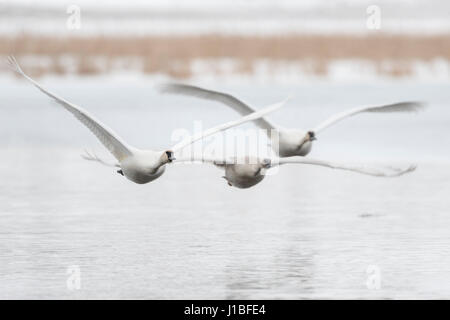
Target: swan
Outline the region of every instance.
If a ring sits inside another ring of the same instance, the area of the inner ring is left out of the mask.
[[[416,170],[416,165],[410,165],[404,168],[388,167],[374,167],[362,165],[353,165],[327,161],[318,159],[313,159],[309,157],[299,157],[299,156],[279,158],[280,157],[265,158],[261,158],[249,156],[239,158],[233,157],[226,159],[218,157],[205,156],[199,157],[177,159],[176,162],[184,163],[193,162],[211,163],[224,169],[225,173],[223,177],[227,182],[229,186],[233,186],[242,189],[250,188],[263,180],[265,176],[265,171],[276,166],[287,164],[301,164],[314,165],[343,170],[351,171],[367,175],[382,177],[397,177]]]
[[[16,72],[29,81],[42,92],[54,100],[65,109],[71,113],[93,133],[104,146],[116,159],[119,163],[110,164],[88,153],[84,158],[88,160],[94,160],[107,165],[111,165],[119,168],[117,172],[131,181],[141,185],[152,181],[158,178],[164,173],[166,164],[170,163],[175,159],[174,153],[202,138],[206,137],[227,129],[256,119],[280,108],[287,100],[281,102],[267,107],[257,112],[252,113],[239,119],[225,123],[209,129],[183,140],[166,150],[161,151],[147,150],[143,150],[130,146],[124,141],[108,127],[96,119],[84,109],[61,98],[45,89],[38,83],[23,72],[16,60],[13,56],[9,56],[7,61],[12,70]]]
[[[317,134],[329,127],[344,119],[360,113],[369,112],[412,112],[421,110],[424,106],[421,102],[408,101],[384,105],[353,108],[334,115],[321,123],[313,129],[307,130],[284,128],[277,126],[270,122],[265,118],[260,118],[254,121],[259,127],[264,128],[269,138],[273,131],[278,132],[278,148],[274,148],[279,157],[304,156],[308,155],[312,148],[312,142],[317,139]],[[209,100],[217,101],[230,107],[242,115],[245,115],[255,111],[253,108],[230,94],[206,89],[191,85],[174,83],[164,84],[158,86],[158,90],[163,93],[181,94],[182,95],[193,96]]]

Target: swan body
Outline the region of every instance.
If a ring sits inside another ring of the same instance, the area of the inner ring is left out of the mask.
[[[277,131],[279,136],[278,149],[277,154],[281,157],[287,157],[295,155],[301,156],[305,156],[311,151],[312,147],[312,141],[310,141],[306,132],[302,130],[296,129],[281,129]]]
[[[248,156],[245,160],[245,163],[233,163],[231,162],[222,164],[225,170],[225,176],[222,177],[227,181],[230,186],[234,186],[242,189],[249,188],[259,183],[264,179],[265,175],[261,174],[262,166],[258,162],[258,158],[253,158],[249,159]]]
[[[138,150],[133,156],[124,158],[120,163],[120,167],[123,174],[126,178],[133,182],[140,184],[144,184],[152,181],[160,177],[165,171],[165,165],[170,162],[168,158],[164,152],[157,152],[149,150],[141,151],[143,150]]]

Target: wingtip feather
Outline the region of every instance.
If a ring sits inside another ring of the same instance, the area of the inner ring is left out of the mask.
[[[416,164],[412,164],[407,167],[408,168],[403,169],[395,168],[390,168],[395,171],[395,172],[390,175],[392,177],[398,177],[414,171],[417,169],[417,165]]]
[[[370,108],[366,111],[378,113],[381,112],[412,112],[416,113],[420,111],[423,111],[427,105],[425,102],[419,101],[405,101],[401,102],[395,103]]]
[[[277,110],[281,108],[290,100],[291,100],[292,96],[293,95],[289,95],[288,97],[283,100],[279,102],[268,106],[263,109],[264,110],[269,113],[270,112]]]
[[[175,94],[182,94],[186,88],[186,86],[180,83],[160,83],[162,84],[157,84],[155,87],[158,92],[164,94],[170,94],[168,93]]]
[[[167,83],[163,83],[155,85],[155,89],[160,93],[169,93],[170,91],[171,84]]]
[[[405,111],[417,112],[422,111],[425,109],[426,105],[426,103],[421,101],[406,101],[408,102],[400,103],[399,104],[400,106],[404,105]]]
[[[14,56],[10,55],[11,56],[8,56],[6,61],[8,65],[8,66],[11,70],[15,72],[23,75],[24,74],[23,70],[22,70]]]

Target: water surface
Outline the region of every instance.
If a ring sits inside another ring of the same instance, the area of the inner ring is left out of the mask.
[[[311,156],[330,159],[390,162],[417,162],[420,168],[412,174],[394,179],[375,178],[323,168],[287,165],[252,189],[242,190],[228,187],[220,170],[212,166],[180,165],[170,167],[161,178],[147,185],[134,185],[108,168],[82,160],[79,155],[86,147],[108,156],[92,135],[63,110],[56,107],[32,87],[11,79],[2,79],[0,108],[0,298],[65,298],[139,298],[231,299],[264,298],[450,298],[450,217],[448,196],[450,189],[449,138],[449,97],[443,85],[380,84],[376,85],[332,85],[322,84],[272,87],[228,84],[225,88],[258,105],[278,101],[294,90],[297,97],[272,118],[286,126],[310,126],[329,114],[360,104],[416,99],[430,101],[430,110],[416,116],[366,115],[352,119],[326,132],[320,138]],[[171,130],[180,127],[192,128],[192,120],[204,119],[205,127],[237,116],[224,107],[195,100],[156,95],[150,82],[94,80],[44,79],[44,83],[66,98],[86,107],[136,146],[162,148],[170,144]],[[79,266],[81,273],[81,290],[68,290],[67,283],[69,266]],[[380,289],[366,284],[372,266],[379,270]]]

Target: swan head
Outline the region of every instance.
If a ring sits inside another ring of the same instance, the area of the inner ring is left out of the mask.
[[[161,161],[163,164],[170,163],[175,160],[174,153],[173,151],[169,150],[165,151],[164,151],[161,157]]]
[[[317,139],[314,132],[312,131],[308,131],[303,135],[301,140],[295,153],[295,155],[306,156],[311,150],[313,141],[317,140]]]
[[[314,131],[307,131],[306,133],[302,133],[300,141],[300,147],[304,146],[305,145],[310,145],[313,141],[317,140],[316,136]]]
[[[262,168],[267,169],[271,167],[271,159],[267,158],[264,158],[261,162],[261,166]]]
[[[312,141],[317,140],[317,139],[314,132],[312,131],[308,131],[306,137],[306,141]]]

